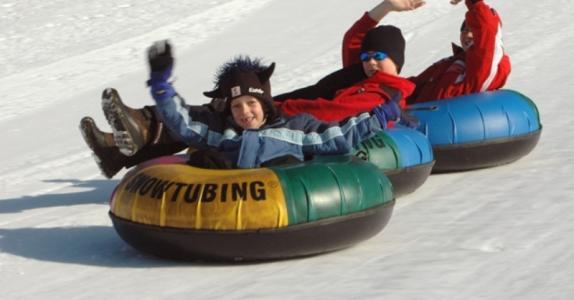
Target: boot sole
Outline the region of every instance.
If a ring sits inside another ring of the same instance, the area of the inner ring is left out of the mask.
[[[93,135],[93,130],[95,123],[95,122],[92,118],[86,117],[80,121],[80,125],[79,128],[83,138],[86,143],[91,150],[94,151],[94,145],[92,142],[92,140],[89,135]]]
[[[104,176],[108,178],[112,178],[117,172],[113,174],[106,172],[102,162],[100,158],[95,154],[96,148],[93,142],[94,131],[96,127],[95,122],[92,118],[88,117],[84,117],[80,122],[79,128],[83,138],[85,142],[92,151],[91,155],[98,167],[100,171]]]
[[[139,132],[138,126],[129,116],[126,108],[118,94],[114,89],[109,88],[104,91],[102,97],[102,107],[105,116],[112,129],[114,140],[121,153],[127,156],[132,156],[144,146],[144,141]]]

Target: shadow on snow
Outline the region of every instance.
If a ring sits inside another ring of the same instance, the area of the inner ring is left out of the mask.
[[[108,204],[109,198],[114,188],[118,184],[118,180],[91,180],[87,181],[73,180],[51,180],[46,182],[58,183],[60,182],[71,183],[71,187],[80,188],[91,188],[90,190],[75,193],[53,194],[45,194],[34,196],[24,196],[19,198],[7,199],[0,199],[0,214],[7,213],[16,213],[31,209],[88,204]]]
[[[190,261],[172,261],[159,258],[139,252],[128,245],[117,235],[114,228],[110,226],[84,226],[80,227],[71,225],[64,227],[34,228],[0,228],[0,253],[8,253],[18,256],[36,260],[117,268],[140,268],[186,266],[223,266],[230,265],[225,263]],[[89,204],[99,204],[108,205],[109,197],[118,182],[110,180],[77,181],[70,180],[66,182],[72,182],[74,187],[94,188],[90,190],[75,193],[57,194],[47,194],[0,200],[0,215],[4,213],[17,213],[32,209]],[[107,214],[101,217],[108,218]]]

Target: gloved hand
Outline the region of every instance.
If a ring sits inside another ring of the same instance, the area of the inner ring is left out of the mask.
[[[151,88],[152,95],[156,101],[162,101],[175,95],[175,91],[168,80],[171,76],[173,67],[174,59],[172,55],[172,48],[168,40],[160,40],[162,41],[157,41],[147,49],[148,62],[150,67],[150,78],[147,83]]]
[[[419,127],[420,125],[420,121],[413,115],[408,112],[409,111],[401,111],[401,112],[398,124],[411,128],[415,129]]]
[[[382,128],[387,128],[387,121],[396,121],[401,114],[401,109],[396,101],[389,101],[388,103],[382,104],[374,108],[372,112],[376,116],[380,123]]]
[[[148,56],[148,60],[151,72],[151,81],[158,81],[160,80],[167,81],[171,75],[173,67],[174,59],[172,55],[171,46],[168,40],[163,40],[159,41],[156,41],[153,45],[148,48],[147,52]]]
[[[160,41],[156,41],[153,45],[149,47],[147,52],[148,56],[148,61],[152,72],[162,71],[170,67],[172,67],[174,60],[172,55],[171,46],[168,40],[162,40]]]

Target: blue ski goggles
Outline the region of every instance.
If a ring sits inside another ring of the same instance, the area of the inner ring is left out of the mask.
[[[388,57],[386,53],[379,51],[375,51],[373,52],[361,52],[359,57],[362,62],[366,62],[370,60],[371,59],[373,59],[377,61],[381,61]]]

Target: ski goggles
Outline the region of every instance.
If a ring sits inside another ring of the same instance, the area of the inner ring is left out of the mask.
[[[388,57],[389,56],[385,53],[380,51],[376,51],[372,52],[361,52],[359,57],[362,62],[366,62],[370,60],[371,59],[373,59],[377,61],[381,61]]]

